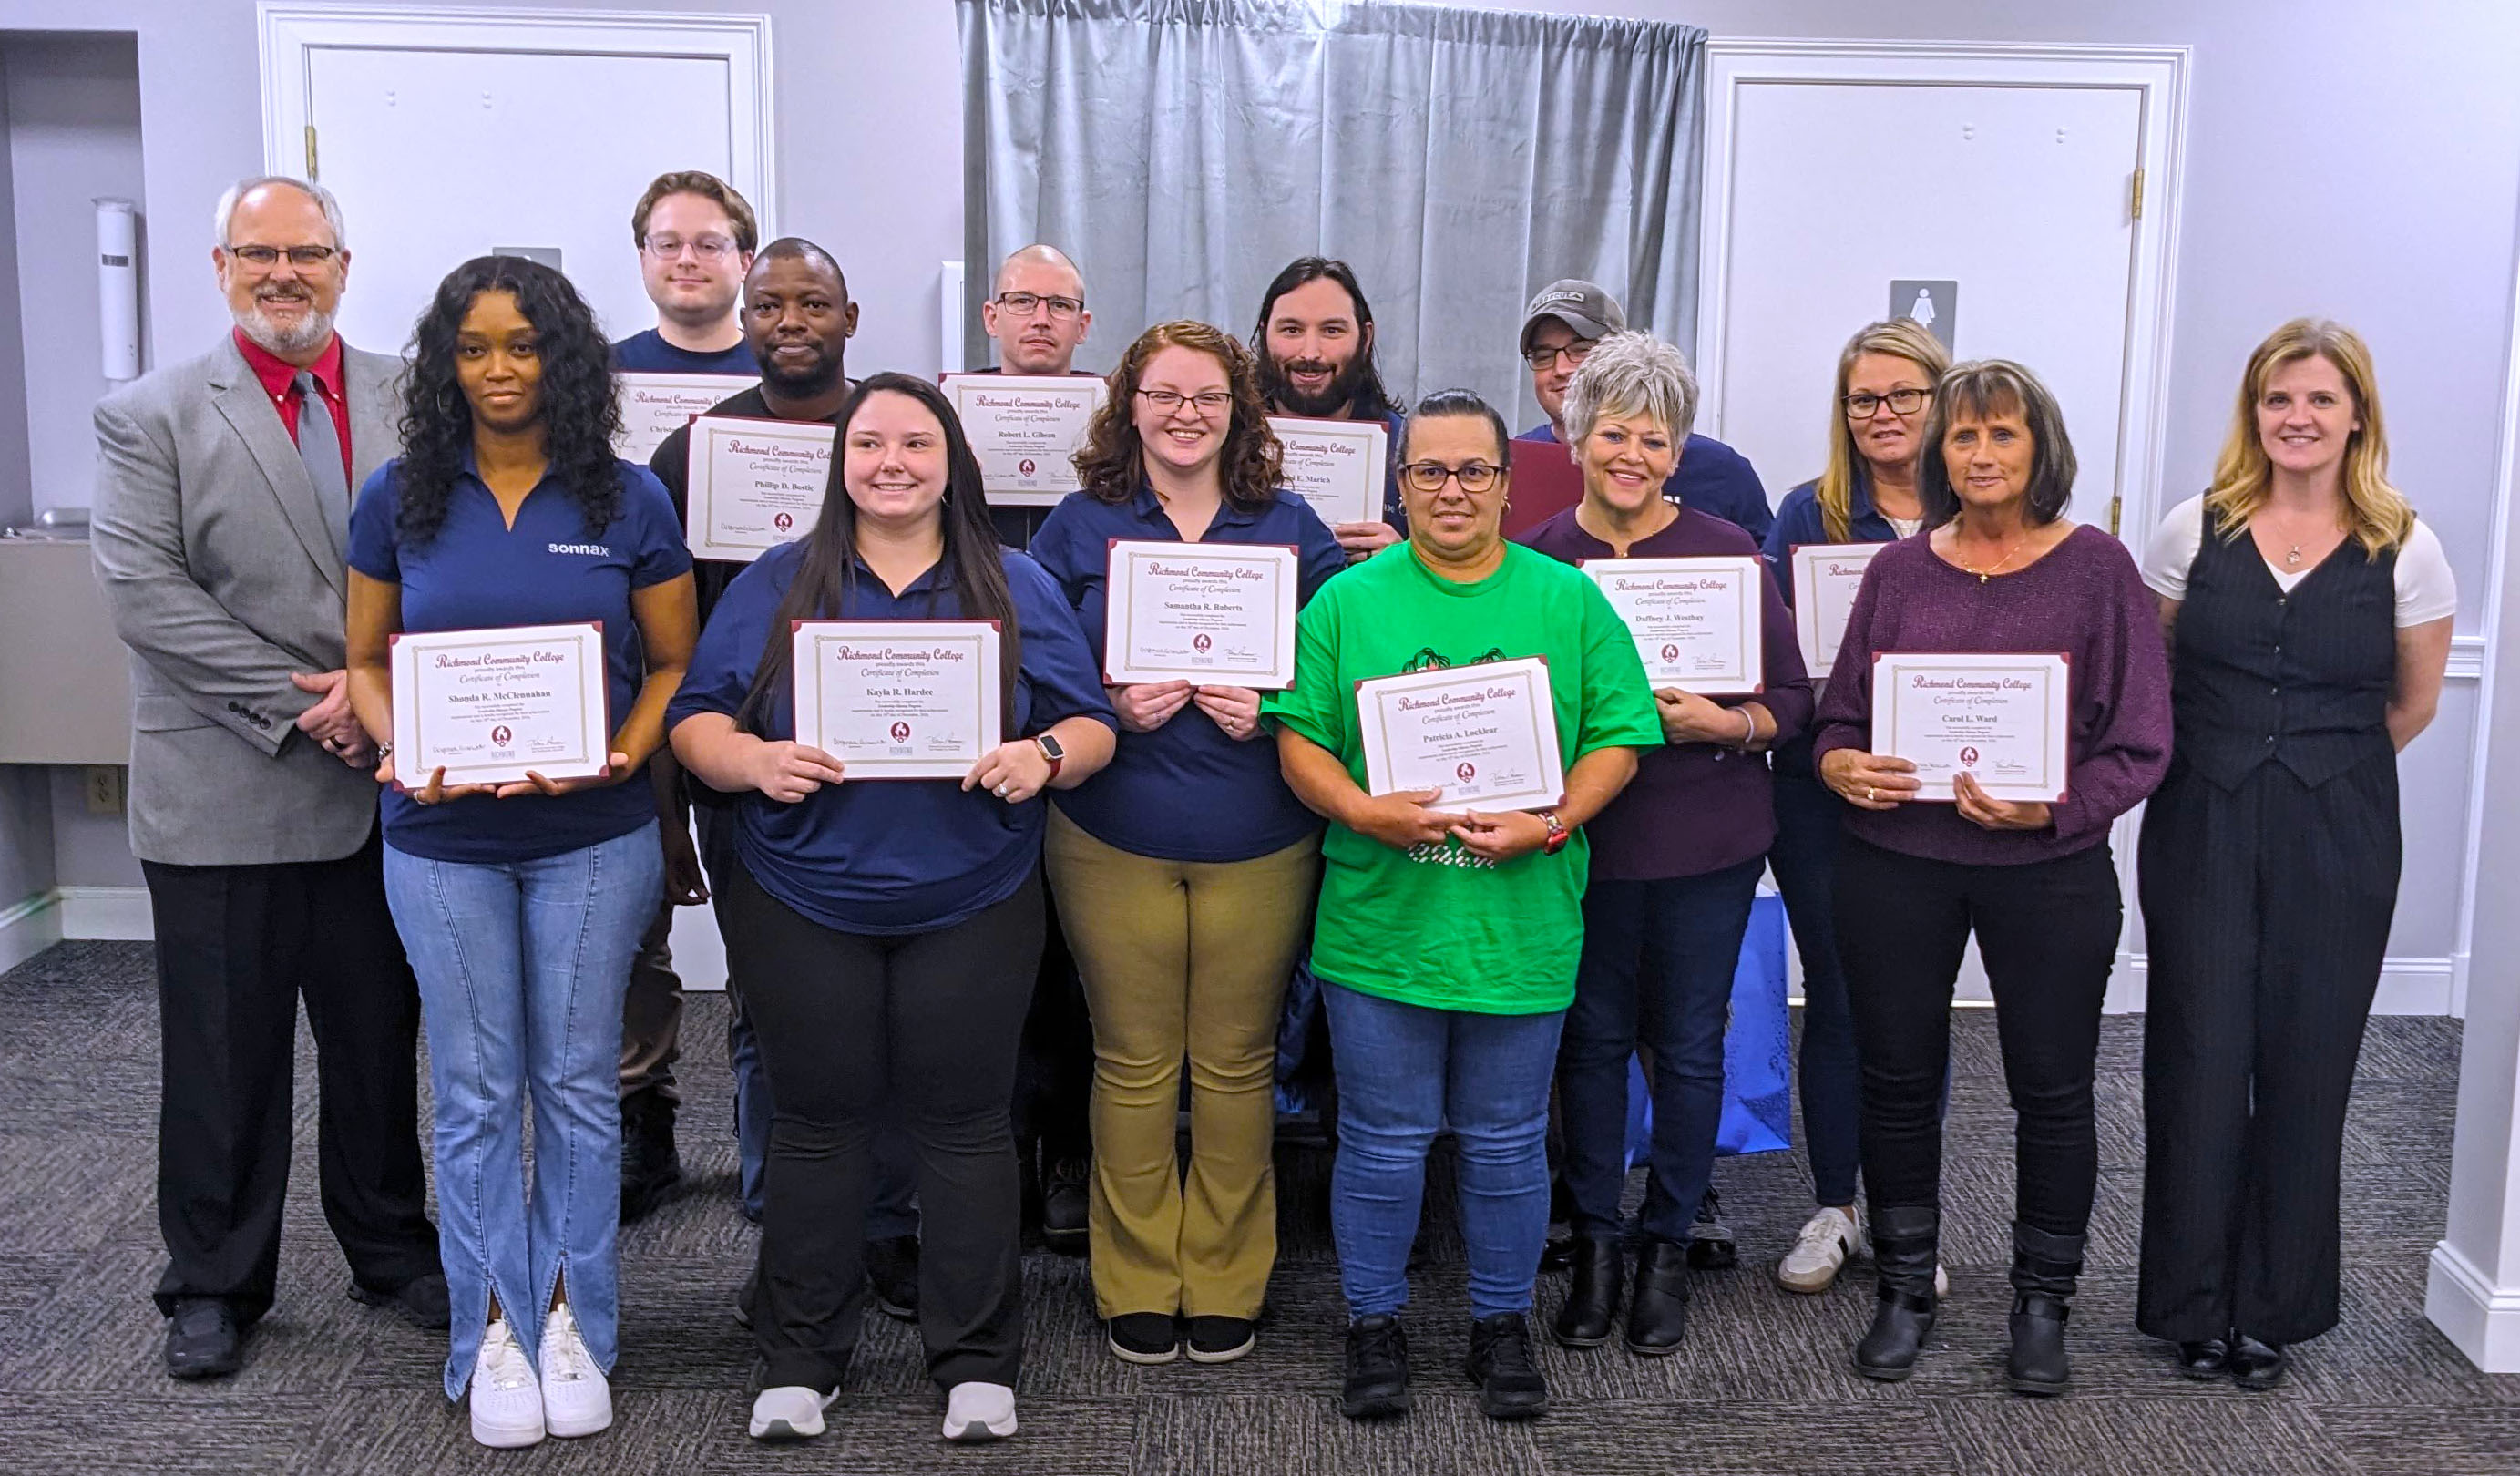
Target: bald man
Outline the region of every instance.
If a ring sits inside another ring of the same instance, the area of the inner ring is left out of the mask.
[[[999,373],[1030,376],[1064,376],[1078,373],[1073,366],[1075,351],[1088,335],[1093,314],[1086,307],[1082,275],[1070,258],[1054,246],[1038,244],[1022,247],[1009,256],[999,270],[991,298],[982,305],[983,330],[999,344]]]

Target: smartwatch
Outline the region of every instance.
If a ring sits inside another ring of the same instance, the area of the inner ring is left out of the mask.
[[[1571,832],[1561,822],[1553,810],[1537,812],[1547,826],[1548,833],[1541,850],[1542,855],[1554,856],[1565,848],[1571,837]]]
[[[1036,737],[1034,740],[1050,766],[1050,773],[1045,784],[1057,778],[1064,759],[1063,749],[1053,735],[1045,733]]]

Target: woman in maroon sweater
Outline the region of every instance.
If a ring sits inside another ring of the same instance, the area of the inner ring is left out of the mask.
[[[2068,1375],[2063,1332],[2097,1180],[2092,1083],[2099,1016],[2124,912],[2107,830],[2162,780],[2172,733],[2167,673],[2156,609],[2127,550],[2106,533],[2063,518],[2076,470],[2055,400],[2027,369],[2002,360],[1958,365],[1940,382],[1925,432],[1918,490],[1931,534],[1889,547],[1868,568],[1819,715],[1819,774],[1851,806],[1836,896],[1836,928],[1862,1051],[1864,1160],[1877,1274],[1876,1318],[1853,1355],[1858,1373],[1884,1380],[1906,1379],[1934,1321],[1941,1132],[1938,1109],[1949,1055],[1949,1010],[1967,939],[1975,932],[1998,1008],[2001,1048],[2017,1125],[2009,1380],[2016,1393],[2060,1394]],[[1925,794],[1910,760],[1871,752],[1871,656],[1894,652],[2060,652],[2071,676],[2067,797],[2053,803],[1995,799],[1963,773],[1946,793]]]

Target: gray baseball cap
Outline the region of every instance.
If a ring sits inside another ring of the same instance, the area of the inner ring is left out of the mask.
[[[1533,332],[1541,322],[1554,317],[1583,338],[1598,338],[1626,328],[1624,312],[1616,299],[1597,284],[1577,279],[1561,279],[1543,290],[1530,301],[1520,335],[1519,350],[1526,354],[1531,351]]]

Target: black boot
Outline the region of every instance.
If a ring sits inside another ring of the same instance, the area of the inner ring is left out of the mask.
[[[1049,1161],[1042,1192],[1042,1235],[1048,1247],[1060,1255],[1081,1257],[1088,1253],[1091,1160],[1084,1157],[1058,1157]]]
[[[1876,1275],[1876,1308],[1872,1324],[1853,1352],[1853,1364],[1861,1375],[1882,1381],[1901,1381],[1909,1378],[1937,1318],[1934,1276],[1938,1251],[1939,1213],[1932,1207],[1896,1207],[1875,1209],[1870,1231]]]
[[[1532,1356],[1526,1319],[1521,1313],[1500,1313],[1476,1319],[1472,1324],[1465,1371],[1478,1388],[1481,1412],[1496,1420],[1533,1419],[1547,1413],[1548,1396],[1546,1381]]]
[[[1408,1413],[1411,1406],[1408,1349],[1404,1326],[1397,1315],[1379,1314],[1354,1319],[1347,1332],[1341,1406],[1343,1415],[1352,1420],[1383,1419]]]
[[[1638,1250],[1625,1341],[1633,1354],[1657,1358],[1677,1350],[1685,1331],[1693,1247],[1649,1236]]]
[[[2018,1394],[2052,1397],[2067,1392],[2070,1366],[2065,1346],[2065,1327],[2085,1254],[2086,1235],[2056,1235],[2016,1221],[2013,1227],[2011,1279],[2016,1295],[2009,1320],[2011,1347],[2008,1364],[2008,1386]]]
[[[1623,1249],[1615,1236],[1583,1236],[1573,1240],[1572,1278],[1569,1294],[1554,1322],[1552,1333],[1561,1346],[1580,1349],[1598,1348],[1608,1340],[1616,1318],[1625,1272]]]
[[[1737,1245],[1732,1232],[1723,1222],[1718,1192],[1710,1185],[1704,1192],[1697,1208],[1688,1242],[1688,1265],[1699,1270],[1732,1270],[1738,1263]]]
[[[621,1099],[622,1135],[619,1223],[625,1226],[639,1221],[671,1199],[684,1182],[673,1131],[676,1104],[656,1090],[640,1091]]]

